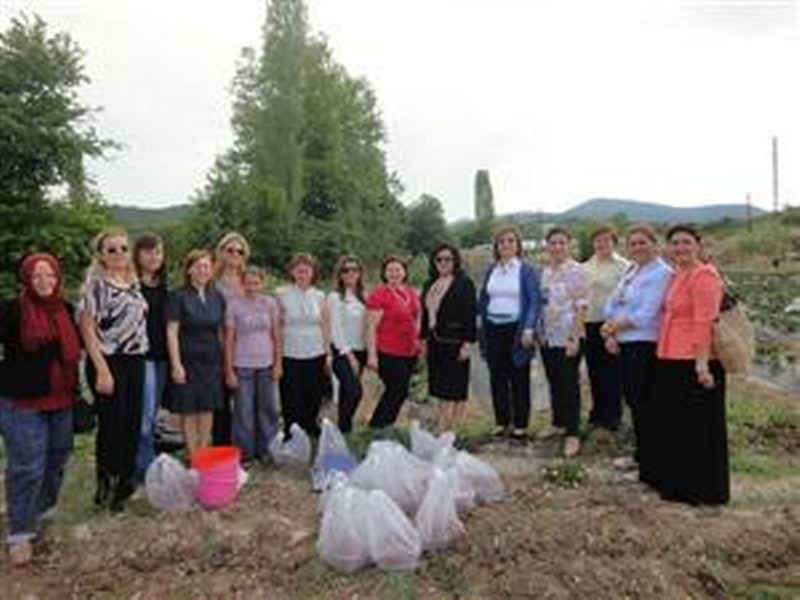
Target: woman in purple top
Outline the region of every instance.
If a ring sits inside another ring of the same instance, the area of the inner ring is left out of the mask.
[[[232,297],[227,306],[225,343],[226,371],[226,384],[235,390],[233,420],[233,443],[241,449],[243,461],[264,460],[269,456],[268,447],[278,428],[279,413],[274,383],[281,378],[282,345],[280,331],[280,315],[276,300],[262,293],[265,277],[265,270],[251,265],[245,269],[243,279],[244,297]]]

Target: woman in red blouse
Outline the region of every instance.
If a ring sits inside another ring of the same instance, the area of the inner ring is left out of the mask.
[[[408,394],[411,375],[419,350],[420,301],[416,291],[407,284],[407,265],[403,260],[390,255],[382,261],[381,278],[383,282],[370,295],[367,301],[368,316],[367,327],[368,368],[377,370],[385,388],[369,423],[370,427],[385,427],[393,425]]]
[[[676,224],[667,233],[668,246],[676,271],[669,285],[664,302],[664,312],[657,348],[658,361],[654,388],[659,430],[656,446],[654,485],[664,499],[694,504],[726,504],[729,499],[729,474],[725,404],[725,374],[721,364],[713,357],[712,336],[723,294],[723,282],[716,268],[702,260],[701,236],[693,226]]]

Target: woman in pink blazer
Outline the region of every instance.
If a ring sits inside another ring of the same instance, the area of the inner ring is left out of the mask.
[[[712,346],[713,328],[718,316],[723,293],[723,281],[714,266],[702,260],[701,236],[693,226],[680,224],[673,226],[667,233],[668,248],[676,270],[669,285],[664,302],[664,312],[658,341],[655,389],[656,414],[660,425],[656,446],[654,485],[664,499],[692,504],[726,504],[729,499],[729,474],[725,404],[725,373],[719,361],[714,358]]]

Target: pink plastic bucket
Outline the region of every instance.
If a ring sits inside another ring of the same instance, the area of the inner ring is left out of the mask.
[[[240,457],[240,449],[232,446],[202,448],[192,455],[192,467],[198,471],[199,477],[197,496],[198,501],[204,508],[212,510],[223,508],[231,504],[236,497],[238,490],[238,484]]]

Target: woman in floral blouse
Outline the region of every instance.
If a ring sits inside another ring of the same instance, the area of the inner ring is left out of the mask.
[[[541,352],[550,390],[553,433],[565,434],[563,452],[566,457],[574,456],[580,449],[579,431],[580,423],[580,405],[579,364],[584,334],[584,323],[588,302],[588,276],[583,267],[572,258],[570,250],[571,236],[564,228],[553,228],[548,232],[546,239],[549,264],[544,268],[542,276],[542,287],[546,300],[543,315],[542,347]]]

